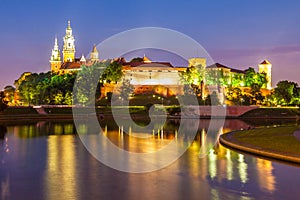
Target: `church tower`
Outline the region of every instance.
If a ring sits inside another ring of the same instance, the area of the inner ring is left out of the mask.
[[[66,34],[64,38],[63,55],[63,61],[66,62],[71,62],[75,61],[75,40],[73,35],[72,34],[72,29],[70,25],[70,21],[68,21],[68,26],[66,30]]]
[[[94,45],[93,48],[92,52],[90,54],[90,60],[93,62],[98,62],[99,60],[99,55],[98,51],[96,47],[96,45]]]
[[[61,60],[60,51],[58,46],[57,37],[55,37],[55,43],[53,48],[52,51],[51,57],[49,62],[50,62],[51,67],[51,71],[58,72],[60,68],[62,63]]]
[[[264,60],[263,62],[258,65],[259,69],[259,73],[264,73],[266,74],[267,82],[267,89],[272,89],[272,80],[271,71],[272,65],[268,60]]]

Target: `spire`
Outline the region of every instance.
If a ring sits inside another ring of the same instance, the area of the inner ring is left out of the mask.
[[[60,52],[57,40],[57,36],[55,36],[54,46],[52,50],[51,56],[49,61],[50,63],[51,71],[55,71],[56,72],[60,70],[61,64],[61,59]]]
[[[67,29],[70,30],[71,29],[70,20],[68,20],[68,25]]]
[[[151,63],[151,61],[144,53],[143,60],[145,63]]]
[[[55,40],[53,49],[52,50],[51,59],[49,60],[54,61],[59,61],[61,60],[59,47],[58,46],[57,38],[55,35]]]
[[[58,46],[58,42],[57,37],[55,34],[55,39],[54,50],[59,50]]]
[[[92,52],[94,53],[98,53],[97,49],[95,44],[94,43]]]
[[[92,52],[90,54],[90,59],[92,62],[96,62],[99,61],[99,54],[95,44],[93,46]]]

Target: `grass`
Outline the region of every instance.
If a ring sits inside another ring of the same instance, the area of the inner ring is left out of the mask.
[[[300,115],[300,111],[299,108],[259,108],[250,111],[241,116],[243,118],[263,117],[278,118],[278,117],[282,118],[287,117],[296,117],[296,115]]]
[[[274,151],[280,153],[287,153],[296,154],[300,156],[300,141],[299,141],[295,138],[293,134],[295,130],[299,129],[299,127],[297,126],[290,126],[288,127],[265,128],[257,129],[255,129],[243,131],[235,132],[237,133],[232,134],[233,140],[234,139],[248,146],[256,148],[261,148],[267,150]]]

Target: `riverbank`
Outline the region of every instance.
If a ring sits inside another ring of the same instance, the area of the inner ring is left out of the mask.
[[[155,111],[158,115],[167,113],[168,119],[191,118],[200,118],[204,119],[217,118],[240,119],[245,120],[268,119],[291,119],[300,120],[300,109],[295,107],[279,108],[261,108],[254,106],[186,106],[182,107],[176,106],[162,106],[158,104],[153,106]],[[56,118],[60,119],[64,118],[71,119],[73,118],[73,111],[71,106],[36,106],[34,107],[8,107],[7,109],[0,113],[0,120],[11,119],[20,119],[24,118],[31,119],[51,119]],[[128,113],[128,108],[132,118],[133,117],[148,117],[148,109],[143,106],[120,106],[114,108],[114,112],[119,114],[120,116]],[[94,115],[96,113],[98,117],[112,116],[112,112],[111,107],[102,106],[102,107],[91,108],[85,107],[75,109],[78,110],[85,116]],[[185,111],[182,113],[182,108]]]
[[[219,139],[220,143],[230,148],[236,149],[253,154],[271,158],[300,164],[300,141],[294,136],[294,132],[300,128],[297,126],[291,126],[287,127],[283,126],[283,127],[262,128],[240,131],[236,131],[228,133],[221,135]]]

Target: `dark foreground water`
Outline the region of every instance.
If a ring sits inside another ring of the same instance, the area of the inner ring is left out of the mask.
[[[110,168],[102,164],[89,154],[82,143],[78,135],[74,134],[75,128],[72,122],[26,122],[16,125],[12,122],[8,122],[1,127],[0,152],[0,199],[30,199],[63,200],[96,199],[184,199],[239,199],[243,200],[252,199],[297,199],[300,194],[300,167],[262,159],[249,155],[241,154],[226,148],[209,140],[205,145],[212,146],[207,156],[199,159],[199,151],[207,132],[208,125],[212,121],[204,120],[199,127],[199,132],[191,146],[182,157],[167,167],[152,173],[136,174],[121,172]],[[137,141],[126,135],[120,138],[119,128],[106,122],[102,122],[105,126],[105,131],[108,138],[117,145],[123,145],[127,150],[140,152],[145,151],[151,151],[162,147],[157,142],[163,140],[167,142],[175,137],[176,122],[170,120],[164,128],[164,137],[154,135],[151,142],[141,145]],[[249,124],[236,120],[226,120],[224,125],[215,128],[216,135],[232,130],[247,128]]]

